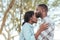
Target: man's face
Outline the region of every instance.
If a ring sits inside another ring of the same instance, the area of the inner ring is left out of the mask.
[[[39,17],[37,18],[42,17],[42,11],[43,13],[42,8],[43,7],[37,7],[36,10],[36,16]]]

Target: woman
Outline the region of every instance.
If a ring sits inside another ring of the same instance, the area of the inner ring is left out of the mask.
[[[42,28],[38,30],[36,34],[34,34],[33,28],[32,24],[37,22],[37,18],[35,14],[34,15],[34,11],[27,11],[24,16],[24,21],[20,35],[20,40],[37,40],[38,37],[43,30],[42,30],[44,26],[45,28],[45,25],[44,25],[39,28]]]

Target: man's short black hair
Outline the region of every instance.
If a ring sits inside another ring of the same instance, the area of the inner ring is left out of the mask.
[[[46,4],[40,4],[37,6],[42,7],[47,11],[48,11],[48,8]]]

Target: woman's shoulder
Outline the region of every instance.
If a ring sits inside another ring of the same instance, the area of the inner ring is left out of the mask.
[[[31,26],[27,23],[25,23],[22,27],[22,29],[29,29],[30,27]]]
[[[30,24],[26,23],[22,26],[24,27],[29,26],[29,25]]]

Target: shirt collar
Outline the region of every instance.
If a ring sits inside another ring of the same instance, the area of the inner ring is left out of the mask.
[[[26,22],[29,26],[33,27],[33,25],[27,22]]]
[[[48,19],[48,16],[47,16],[42,19],[43,20]]]
[[[47,16],[42,19],[40,20],[43,21],[48,19],[48,16]]]

